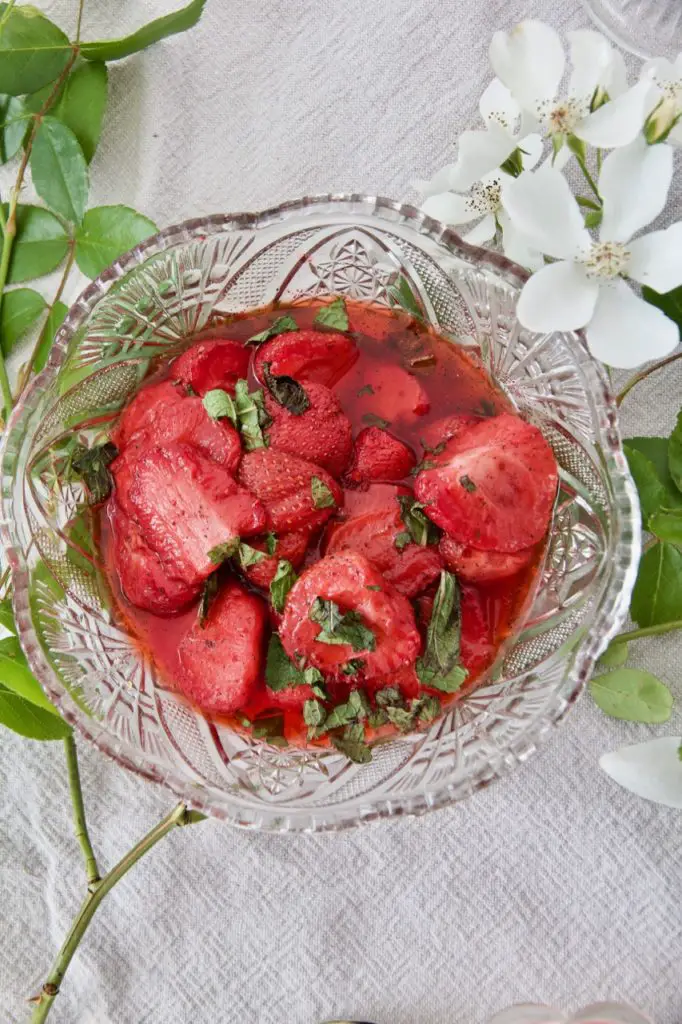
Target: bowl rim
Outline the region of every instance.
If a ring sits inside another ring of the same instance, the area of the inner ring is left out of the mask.
[[[20,643],[39,682],[65,719],[104,755],[139,776],[167,787],[189,806],[241,827],[279,833],[338,831],[396,816],[417,816],[462,800],[452,781],[443,781],[436,790],[390,799],[367,793],[365,805],[341,816],[342,804],[311,806],[304,811],[276,805],[260,805],[255,816],[227,792],[219,808],[210,801],[210,786],[199,789],[174,769],[161,771],[111,734],[95,719],[79,709],[45,656],[33,623],[29,602],[29,572],[23,553],[13,545],[12,524],[3,485],[0,537],[12,572],[14,613]],[[339,192],[318,194],[284,202],[257,212],[247,211],[190,218],[159,231],[121,255],[97,277],[74,300],[52,346],[46,366],[28,385],[9,417],[0,445],[0,466],[3,478],[8,442],[27,410],[54,379],[64,362],[71,338],[86,322],[93,308],[119,279],[153,256],[175,246],[201,240],[224,231],[259,230],[295,215],[323,215],[320,207],[337,207],[340,213],[362,216],[383,215],[388,225],[400,223],[519,288],[531,275],[502,254],[466,243],[455,231],[411,205],[371,194]],[[608,434],[610,448],[605,454],[614,491],[614,511],[621,520],[613,560],[615,569],[599,600],[592,626],[576,646],[574,661],[563,681],[561,699],[548,716],[530,724],[518,749],[507,750],[492,773],[478,773],[469,786],[466,797],[508,773],[544,743],[580,697],[596,661],[626,617],[641,552],[640,531],[623,528],[637,522],[640,504],[621,445],[616,401],[602,365],[589,354],[582,332],[560,332],[581,347],[581,365],[601,434]]]

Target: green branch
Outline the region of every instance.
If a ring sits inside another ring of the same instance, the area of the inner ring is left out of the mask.
[[[85,863],[87,883],[89,889],[101,880],[98,867],[87,829],[75,740],[72,734],[64,739],[69,783],[73,812],[76,837],[82,849]]]
[[[616,397],[616,402],[619,407],[625,398],[634,387],[649,376],[668,365],[682,358],[682,351],[678,351],[672,355],[658,361],[632,377]]]
[[[642,638],[659,635],[680,630],[682,630],[682,620],[674,620],[668,622],[641,628],[617,635],[611,642],[610,646],[618,645]]]

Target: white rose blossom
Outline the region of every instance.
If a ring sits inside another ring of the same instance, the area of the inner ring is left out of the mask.
[[[490,61],[497,76],[508,88],[526,116],[532,117],[545,135],[553,137],[572,135],[593,146],[609,149],[628,145],[634,141],[657,102],[655,85],[646,77],[628,89],[623,58],[599,33],[587,30],[568,33],[572,70],[566,94],[560,96],[559,91],[565,73],[566,61],[563,44],[554,29],[540,21],[526,20],[510,32],[496,31],[490,46]],[[600,104],[593,110],[593,103]]]
[[[628,147],[615,150],[606,157],[597,183],[604,208],[597,241],[584,226],[581,210],[560,170],[547,165],[506,180],[502,187],[503,204],[514,226],[536,248],[554,261],[533,275],[523,288],[518,305],[519,322],[535,333],[586,328],[587,344],[595,357],[615,367],[630,368],[668,354],[678,344],[678,329],[675,323],[636,294],[626,279],[664,293],[682,284],[682,223],[635,238],[636,234],[663,212],[673,174],[673,151],[669,145],[648,146],[642,135]]]
[[[642,69],[641,79],[651,82],[655,88],[658,106],[651,119],[656,120],[664,132],[669,129],[668,140],[682,147],[682,54],[679,54],[674,63],[664,58],[657,58],[646,62]]]

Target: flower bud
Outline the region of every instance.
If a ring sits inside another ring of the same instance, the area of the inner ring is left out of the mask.
[[[682,113],[674,99],[668,97],[661,100],[650,115],[644,126],[644,134],[648,144],[654,144],[666,141],[672,130],[680,119]]]

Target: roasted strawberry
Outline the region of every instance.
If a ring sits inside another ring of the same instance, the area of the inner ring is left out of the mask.
[[[480,422],[480,418],[464,414],[454,413],[429,424],[420,429],[420,440],[427,453],[443,445],[453,438],[461,436],[466,430]]]
[[[322,468],[313,463],[286,453],[268,448],[262,448],[246,454],[242,459],[238,475],[240,483],[264,503],[267,511],[268,528],[278,534],[305,529],[312,530],[322,525],[343,502],[343,492],[331,476]]]
[[[254,371],[259,380],[264,383],[263,368],[266,363],[270,364],[271,372],[276,375],[285,375],[303,382],[313,382],[331,387],[338,382],[356,361],[359,353],[354,341],[346,335],[338,332],[325,332],[313,330],[303,330],[284,333],[263,344],[257,352],[254,364]]]
[[[361,430],[355,440],[352,463],[347,473],[348,480],[358,483],[376,481],[391,481],[400,480],[409,475],[416,463],[415,455],[410,448],[385,430],[372,426]]]
[[[327,554],[350,551],[361,554],[400,592],[410,598],[414,597],[439,576],[442,566],[437,546],[433,545],[422,546],[406,539],[405,528],[397,501],[391,507],[360,515],[330,528],[326,541],[325,550]]]
[[[382,425],[388,428],[395,422],[406,421],[413,424],[415,418],[425,415],[431,409],[428,395],[419,379],[397,364],[372,361],[362,364],[362,368],[342,382],[337,390],[344,406],[352,404],[364,423],[368,425]]]
[[[202,396],[212,389],[222,389],[234,395],[236,380],[246,377],[250,357],[249,350],[240,342],[228,339],[211,339],[193,345],[175,360],[171,367],[172,378],[191,388],[197,395]]]
[[[146,449],[138,459],[128,497],[145,540],[159,555],[165,565],[177,567],[178,574],[189,583],[196,583],[207,577],[225,556],[225,549],[237,539],[264,532],[266,524],[266,510],[258,499],[238,485],[232,475],[192,446],[178,442]]]
[[[266,607],[262,599],[249,592],[233,579],[226,583],[210,606],[204,626],[196,622],[181,640],[178,649],[180,669],[177,681],[182,692],[203,711],[213,714],[230,714],[245,706],[258,686],[263,664],[264,633],[267,619]]]
[[[411,489],[404,485],[374,483],[364,489],[344,489],[344,506],[343,515],[345,519],[352,518],[372,512],[388,509],[394,510],[396,506],[396,500],[399,495],[412,495]]]
[[[486,583],[514,576],[530,564],[537,550],[535,546],[512,553],[480,550],[460,543],[445,535],[439,545],[441,555],[446,566],[460,578],[471,582]]]
[[[304,572],[289,593],[282,620],[280,634],[284,649],[291,659],[301,659],[332,677],[343,678],[350,664],[361,678],[369,680],[386,675],[414,662],[420,651],[421,641],[409,601],[387,582],[363,556],[351,552],[326,556]]]
[[[280,404],[266,388],[264,393],[266,410],[273,422],[266,430],[270,449],[299,456],[302,452],[312,462],[326,469],[334,476],[340,476],[350,461],[353,449],[352,428],[349,420],[342,411],[339,401],[330,389],[321,384],[307,383],[303,389],[307,405],[304,411],[296,414]]]
[[[415,484],[415,492],[430,518],[457,541],[484,550],[515,552],[538,543],[547,531],[558,482],[557,465],[552,450],[538,429],[514,415],[503,414],[483,421],[449,442],[442,453],[434,457],[437,466],[418,473]]]
[[[170,409],[175,410],[183,401],[185,394],[183,388],[168,380],[144,386],[123,410],[111,435],[113,443],[122,451],[134,435],[151,427],[153,428],[161,416]]]
[[[310,536],[310,530],[302,530],[282,534],[275,538],[275,552],[259,561],[255,561],[243,567],[243,571],[250,582],[256,586],[267,589],[276,573],[280,560],[287,560],[295,569],[300,567],[304,560]],[[260,552],[267,553],[267,541],[259,538],[248,541],[250,546]]]
[[[166,616],[179,612],[198,596],[199,587],[189,585],[172,574],[172,567],[163,566],[158,556],[144,541],[140,527],[113,503],[109,512],[112,534],[113,560],[123,594],[134,605],[157,615]]]

